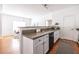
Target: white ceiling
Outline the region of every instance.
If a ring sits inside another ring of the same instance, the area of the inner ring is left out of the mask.
[[[61,10],[67,8],[74,7],[75,6],[79,6],[79,4],[49,4],[48,7],[49,10],[52,11],[56,11]]]
[[[23,7],[26,9],[30,9],[29,10],[37,12],[37,11],[42,12],[46,12],[49,11],[47,12],[53,11],[51,12],[61,10],[65,8],[71,8],[69,7],[79,6],[79,4],[47,4],[48,9],[46,9],[43,5],[45,4],[23,4],[22,6],[22,4],[18,6]]]
[[[45,14],[51,12],[58,11],[63,9],[72,7],[77,6],[79,6],[79,4],[47,4],[48,9],[44,8],[45,7],[41,4],[4,4],[3,7],[3,12],[9,12],[7,11],[15,12],[15,11],[23,13],[23,12],[26,13],[28,12],[30,14],[30,13],[34,14],[38,14],[36,13],[41,14]],[[26,12],[26,11],[27,11],[27,12]]]

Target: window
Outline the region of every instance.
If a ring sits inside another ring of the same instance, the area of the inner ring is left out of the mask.
[[[26,22],[22,21],[13,21],[13,31],[17,33],[18,31],[19,33],[19,27],[25,27],[26,26]]]

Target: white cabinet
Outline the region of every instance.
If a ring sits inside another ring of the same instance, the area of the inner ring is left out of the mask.
[[[44,43],[44,54],[47,53],[49,47],[48,46],[48,42],[46,40]]]
[[[21,45],[20,49],[21,47],[21,52],[24,54],[33,54],[33,39],[30,39],[24,36],[23,37],[23,42],[21,41],[20,45]]]
[[[59,30],[57,31],[55,31],[54,34],[54,44],[59,38]]]
[[[49,49],[49,36],[48,35],[44,35],[44,36],[38,38],[34,40],[34,54],[43,54],[47,53],[47,52]]]
[[[23,51],[22,52],[26,54],[46,54],[48,52],[49,48],[49,34],[45,34],[47,35],[43,35],[38,37],[34,39],[26,38],[28,37],[23,37],[23,46],[20,48],[24,48],[22,49]],[[54,32],[54,43],[58,40],[59,36],[59,30],[55,31]]]
[[[43,52],[45,53],[43,54],[47,53],[47,52],[49,49],[49,36],[47,35],[44,39],[43,45],[44,43],[43,47],[44,46]]]
[[[43,42],[41,43],[35,47],[34,48],[34,54],[43,54]]]
[[[74,33],[76,33],[72,35],[74,35],[74,38],[73,38],[75,42],[78,42],[78,36],[79,38],[78,33],[78,32],[75,28]]]
[[[25,54],[43,54],[47,53],[47,52],[49,49],[49,35],[47,34],[48,35],[44,35],[35,39],[30,39],[26,37],[23,37],[23,46],[20,48],[24,48],[22,50],[24,51],[22,51],[24,55]]]
[[[37,54],[43,54],[43,36],[35,39],[34,38],[33,45],[33,50],[34,52],[32,53]]]

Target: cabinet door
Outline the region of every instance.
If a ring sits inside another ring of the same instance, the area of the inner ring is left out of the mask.
[[[34,54],[43,54],[43,42],[41,43],[35,47],[34,48]]]
[[[43,41],[44,46],[44,50],[43,50],[45,55],[45,52],[46,54],[49,49],[49,36],[46,35],[44,39],[44,43]]]
[[[59,36],[59,31],[55,31],[57,32],[54,32],[54,43],[58,40]]]
[[[49,50],[49,45],[48,41],[45,41],[44,44],[44,54],[48,52],[47,51]]]

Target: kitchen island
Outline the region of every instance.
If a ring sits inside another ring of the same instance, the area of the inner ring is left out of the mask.
[[[20,29],[20,31],[21,33],[20,33],[20,39],[21,39],[21,42],[20,43],[21,43],[21,53],[23,53],[23,54],[46,54],[50,50],[50,47],[49,46],[50,46],[50,44],[52,44],[52,47],[54,43],[55,43],[58,39],[59,38],[59,29],[53,29],[52,27],[44,27],[42,26],[42,27],[25,27],[25,28],[24,27]],[[49,37],[52,36],[51,39]],[[52,33],[51,35],[48,34]],[[50,41],[53,41],[50,43]],[[50,44],[49,43],[50,43]]]

